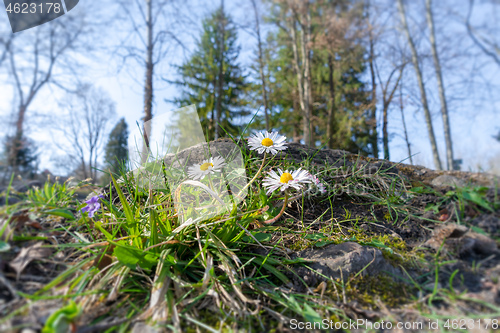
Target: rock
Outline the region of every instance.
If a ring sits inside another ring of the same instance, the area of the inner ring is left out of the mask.
[[[444,186],[459,187],[463,187],[467,184],[466,183],[465,181],[456,177],[449,175],[440,175],[435,178],[431,181],[431,185],[436,186]]]
[[[242,159],[240,149],[232,140],[226,139],[221,139],[207,143],[201,143],[183,150],[175,154],[171,153],[164,156],[163,160],[166,166],[172,166],[178,168],[182,168],[186,166],[189,166],[195,163],[201,163],[202,161],[210,156],[221,156],[225,158],[238,158]],[[210,155],[208,152],[208,148],[210,148]]]
[[[43,186],[42,182],[41,182],[37,180],[33,180],[25,184],[22,184],[15,187],[15,190],[22,193],[34,188],[35,187],[39,187],[39,188]]]
[[[372,247],[365,246],[352,242],[348,242],[336,245],[329,245],[322,248],[315,248],[307,249],[298,253],[297,257],[303,258],[309,262],[306,265],[324,276],[335,279],[343,277],[345,282],[350,276],[364,270],[361,274],[363,276],[367,274],[372,275],[377,275],[383,273],[398,277],[404,275],[400,269],[395,267],[385,260],[380,250]],[[305,267],[300,267],[297,272],[309,286],[314,286],[319,282],[325,280],[322,276],[313,272]]]
[[[459,255],[462,257],[473,256],[486,257],[493,254],[499,254],[498,248],[496,242],[490,238],[484,235],[474,232],[470,232],[462,238],[462,241],[458,243],[459,249]]]
[[[471,224],[480,228],[484,231],[493,236],[494,237],[500,237],[500,218],[498,217],[494,214],[483,214],[474,218],[470,221]]]
[[[9,205],[17,203],[21,201],[22,200],[18,197],[14,195],[10,194],[8,200]],[[6,203],[6,197],[4,196],[0,196],[0,206],[4,206]]]
[[[496,242],[487,236],[471,231],[465,226],[451,223],[453,224],[447,224],[434,230],[432,237],[422,245],[438,251],[444,242],[443,251],[457,253],[461,258],[468,259],[483,258],[492,255],[496,255],[500,254]]]
[[[378,172],[386,174],[392,174],[394,175],[399,173],[398,169],[396,168],[395,164],[391,163],[387,161],[376,161],[378,162],[373,162],[369,163],[370,166],[368,170],[369,170],[369,174],[374,174]]]

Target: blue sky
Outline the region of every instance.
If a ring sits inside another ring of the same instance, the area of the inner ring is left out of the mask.
[[[491,163],[500,164],[500,143],[491,138],[500,130],[499,67],[473,47],[460,20],[468,12],[464,1],[446,1],[435,2],[434,8],[438,45],[440,49],[449,106],[455,157],[463,159],[465,170],[489,169]],[[124,117],[131,128],[142,118],[143,104],[142,86],[144,69],[128,67],[118,72],[117,60],[108,52],[99,52],[96,57],[83,60],[90,66],[86,71],[86,80],[106,89],[116,103],[118,117]],[[405,114],[415,163],[433,168],[429,141],[421,110],[412,67],[407,67],[404,78],[404,92]],[[50,133],[50,122],[39,123],[40,118],[32,115],[53,116],[59,113],[57,102],[62,98],[62,93],[56,89],[45,88],[34,103],[28,116],[28,129],[41,147],[41,167],[54,168],[53,158],[64,153],[54,147]],[[442,162],[445,166],[444,140],[436,85],[431,58],[424,56],[423,67]],[[392,134],[390,145],[392,161],[401,161],[408,157],[403,135],[400,113],[398,108],[392,108],[390,115],[389,129]],[[186,60],[198,34],[194,30],[190,36],[184,36],[184,44],[188,50],[177,48],[168,54],[168,59],[158,68],[157,77],[175,78],[176,72],[172,65],[181,63]],[[155,114],[160,114],[176,107],[164,101],[179,93],[178,89],[157,79],[155,95]],[[416,1],[408,10],[413,31],[422,50],[426,50],[428,43],[425,33],[425,17],[419,14],[420,6]],[[250,24],[253,18],[249,1],[242,0],[226,1],[226,9],[240,25]],[[201,19],[219,5],[219,1],[193,1],[189,9],[191,21],[195,22],[197,31],[201,32]],[[247,65],[255,53],[255,39],[241,29],[239,37],[241,47],[240,62]],[[0,119],[7,121],[12,111],[11,103],[15,97],[10,86],[3,84],[0,88]],[[496,10],[486,2],[480,2],[474,13],[472,21],[478,23],[487,21],[495,27]],[[100,33],[101,42],[116,41],[113,29]],[[88,0],[84,0],[68,15],[77,15]],[[6,13],[2,10],[0,16],[1,25],[7,20]],[[387,42],[396,35],[389,28]],[[0,74],[1,82],[6,83],[5,75]],[[394,4],[389,6],[390,10],[397,10]]]

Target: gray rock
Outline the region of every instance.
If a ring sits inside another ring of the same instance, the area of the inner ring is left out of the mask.
[[[25,192],[35,187],[39,187],[39,188],[43,186],[42,182],[41,182],[37,180],[34,180],[27,183],[16,186],[15,189],[18,192]]]
[[[381,173],[388,174],[398,174],[399,170],[396,168],[395,164],[385,161],[378,161],[376,162],[370,162],[369,165],[369,174],[375,174],[379,172]]]
[[[11,205],[20,202],[21,200],[20,198],[14,195],[10,194],[8,200],[9,205]],[[4,196],[0,196],[0,206],[4,206],[6,203],[6,197]]]
[[[500,255],[496,242],[492,239],[484,235],[472,231],[466,226],[450,223],[435,229],[431,238],[424,243],[423,246],[431,248],[437,251],[439,250],[456,253],[462,258],[483,258],[492,255]],[[444,248],[440,248],[444,242]]]
[[[494,214],[483,214],[479,216],[478,216],[471,220],[471,224],[476,226],[480,228],[489,234],[493,237],[500,237],[500,218]]]
[[[329,245],[322,248],[312,248],[299,252],[297,256],[305,259],[311,262],[305,264],[322,275],[317,274],[305,267],[300,267],[297,272],[310,287],[325,279],[320,275],[335,279],[343,277],[345,281],[352,275],[362,271],[361,275],[377,275],[383,273],[394,277],[403,276],[403,272],[399,268],[395,267],[385,260],[380,250],[372,247],[365,246],[352,242],[348,242],[336,245]]]
[[[431,180],[431,185],[436,186],[444,186],[459,187],[463,187],[467,184],[466,183],[465,181],[456,177],[449,175],[441,175]]]

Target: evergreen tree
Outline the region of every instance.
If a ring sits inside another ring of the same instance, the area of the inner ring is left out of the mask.
[[[108,142],[105,149],[105,160],[107,165],[107,169],[113,173],[118,174],[126,164],[128,159],[128,126],[124,118],[121,118],[119,122],[115,126],[111,132],[109,136]],[[105,182],[109,180],[109,176],[105,177]]]
[[[346,52],[337,52],[333,58],[333,74],[332,72],[334,100],[332,101],[329,91],[330,87],[329,74],[324,65],[328,63],[328,55],[326,50],[317,50],[313,68],[315,86],[314,94],[318,107],[315,112],[320,124],[326,124],[328,113],[322,106],[334,108],[333,131],[332,136],[333,148],[341,149],[365,155],[372,155],[371,134],[369,121],[369,111],[367,107],[370,103],[370,95],[362,78],[366,68],[363,58],[365,50],[359,46],[356,50],[350,50]],[[322,138],[322,143],[328,144],[330,138],[327,135],[326,126],[317,126],[318,135]]]
[[[337,36],[335,48],[324,35],[328,28],[332,15],[342,15],[350,9],[349,1],[339,2],[325,1],[312,1],[310,7],[313,41],[311,45],[311,90],[312,111],[311,118],[313,145],[318,146],[324,145],[366,155],[373,154],[369,117],[370,94],[363,81],[366,65],[366,50],[357,38],[347,38],[342,35]],[[283,14],[286,6],[279,2],[268,18],[270,22],[275,22],[280,28],[270,36],[268,41],[271,60],[269,64],[269,98],[272,126],[295,141],[301,141],[303,137],[303,113],[301,109],[297,80],[297,74],[290,31],[285,31],[290,17]],[[297,24],[295,33],[302,37],[301,25]],[[329,124],[333,130],[328,134]],[[260,91],[258,84],[255,91]]]
[[[4,154],[7,159],[6,164],[15,172],[19,172],[24,175],[31,177],[36,174],[39,160],[39,153],[37,152],[37,148],[33,140],[23,136],[20,140],[15,136],[6,136],[4,144]]]
[[[203,21],[203,31],[196,50],[189,61],[178,67],[179,73],[182,78],[182,82],[173,82],[183,87],[182,97],[173,101],[180,106],[186,106],[192,104],[196,105],[202,126],[209,140],[224,136],[225,130],[232,135],[237,135],[240,127],[234,118],[245,116],[249,114],[245,107],[247,103],[243,98],[249,86],[246,81],[246,77],[237,61],[240,49],[237,45],[237,30],[232,20],[224,11],[223,6]],[[219,123],[223,130],[215,126]]]

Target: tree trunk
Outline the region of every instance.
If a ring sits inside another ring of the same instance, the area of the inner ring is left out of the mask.
[[[312,146],[314,142],[312,126],[312,112],[311,107],[313,103],[312,100],[312,91],[311,68],[311,52],[310,48],[311,42],[311,20],[308,0],[307,0],[306,5],[305,22],[302,26],[301,33],[302,37],[301,50],[304,69],[304,90],[303,88],[304,96],[304,104],[305,108],[304,113],[304,144],[308,146]]]
[[[384,155],[384,159],[389,160],[390,158],[389,149],[388,128],[388,113],[389,103],[387,103],[384,99],[383,108],[383,143]]]
[[[442,118],[443,122],[445,139],[446,144],[447,166],[447,170],[454,170],[453,162],[454,158],[453,155],[453,151],[449,118],[448,113],[447,103],[445,95],[445,90],[443,82],[442,72],[440,62],[437,51],[435,36],[435,32],[433,19],[432,8],[432,0],[426,0],[426,15],[429,28],[430,32],[430,39],[432,55],[435,68],[438,86],[438,90],[440,101]]]
[[[26,112],[27,108],[27,105],[23,104],[22,103],[19,107],[18,111],[18,115],[16,123],[16,137],[21,138],[23,137],[23,126]]]
[[[410,34],[409,28],[407,22],[402,0],[398,0],[398,6],[404,30],[411,50],[412,56],[412,62],[414,66],[417,77],[418,84],[420,92],[421,102],[424,110],[424,114],[430,140],[434,163],[434,165],[437,170],[441,170],[442,168],[436,141],[432,123],[432,120],[428,105],[426,93],[421,70],[419,65],[418,58],[415,46]]]
[[[370,42],[369,40],[370,47],[370,51],[369,64],[372,84],[372,88],[371,101],[372,105],[370,111],[370,115],[369,119],[371,130],[371,135],[370,140],[372,147],[372,152],[374,157],[378,159],[378,134],[377,130],[376,107],[377,98],[376,91],[377,87],[376,80],[374,65],[374,48],[373,37],[370,29]]]
[[[479,37],[481,35],[476,36],[470,23],[470,17],[472,14],[474,4],[474,0],[469,0],[469,9],[466,21],[466,25],[467,31],[470,37],[477,47],[479,47],[484,54],[491,58],[500,66],[500,49],[496,43],[489,42],[484,38]],[[484,44],[492,46],[489,50]],[[481,41],[477,38],[481,38],[482,41]]]
[[[296,23],[295,19],[291,19],[290,28],[290,34],[292,42],[293,59],[293,63],[294,67],[297,77],[297,86],[299,98],[299,104],[303,118],[306,110],[304,99],[303,84],[303,79],[302,70],[299,65],[300,61],[298,51],[297,42],[298,44],[297,38],[297,34]],[[303,137],[305,140],[305,133],[303,133]]]
[[[216,117],[215,113],[217,94],[216,95],[217,80],[217,76],[218,75],[214,74],[214,79],[212,83],[213,87],[213,100],[211,112],[209,134],[208,134],[210,141],[215,135],[216,120],[215,117]],[[213,137],[211,136],[214,135]]]
[[[9,38],[5,43],[2,39],[2,44],[4,44],[4,50],[1,56],[0,57],[0,65],[7,59],[7,55],[9,51],[11,43],[14,37],[14,34],[10,34],[9,37]]]
[[[258,52],[259,72],[261,80],[261,86],[264,109],[266,129],[268,131],[270,130],[269,111],[267,96],[266,81],[264,71],[264,66],[263,51],[261,35],[260,30],[260,24],[258,12],[256,2],[255,0],[251,0],[253,7],[255,16],[256,24],[256,30],[258,45]]]
[[[335,91],[334,72],[334,68],[333,57],[330,53],[328,57],[329,75],[329,86],[330,102],[330,106],[328,111],[327,132],[327,140],[329,148],[333,149],[335,143],[333,138],[335,127]]]
[[[8,153],[10,163],[14,170],[14,171],[18,171],[18,167],[17,163],[19,151],[23,148],[24,143],[23,142],[23,128],[25,116],[27,109],[27,105],[23,103],[19,105],[16,124],[16,131],[11,143],[10,150]]]
[[[297,35],[297,20],[295,17],[291,18],[289,24],[293,55],[293,64],[297,77],[297,84],[299,99],[299,103],[302,115],[303,123],[303,139],[305,145],[311,145],[312,140],[311,131],[311,112],[310,107],[312,102],[311,99],[312,93],[310,69],[310,47],[308,44],[311,38],[310,25],[310,15],[308,11],[306,15],[306,21],[305,25],[301,25],[301,41],[299,42]],[[299,57],[298,46],[300,42],[301,54]]]
[[[400,108],[402,119],[403,126],[405,138],[406,143],[407,147],[410,164],[413,165],[412,155],[411,150],[411,146],[409,140],[408,133],[405,120],[404,113],[403,94],[403,90],[402,85],[403,87],[403,82],[401,82],[400,87]]]
[[[224,0],[221,0],[221,9],[219,21],[219,38],[218,42],[219,56],[218,62],[219,70],[218,74],[217,99],[216,105],[217,117],[215,127],[215,139],[218,139],[221,131],[220,124],[222,120],[222,102],[223,94],[224,72],[224,57],[225,49],[224,51],[225,43],[225,25],[224,18],[225,20],[224,7]]]
[[[145,163],[147,160],[149,152],[149,138],[151,135],[152,126],[151,122],[152,118],[153,90],[153,75],[154,71],[153,54],[154,45],[153,42],[153,19],[152,10],[153,0],[146,0],[146,17],[147,39],[146,66],[146,73],[144,93],[144,105],[143,146],[141,156],[141,163]]]

